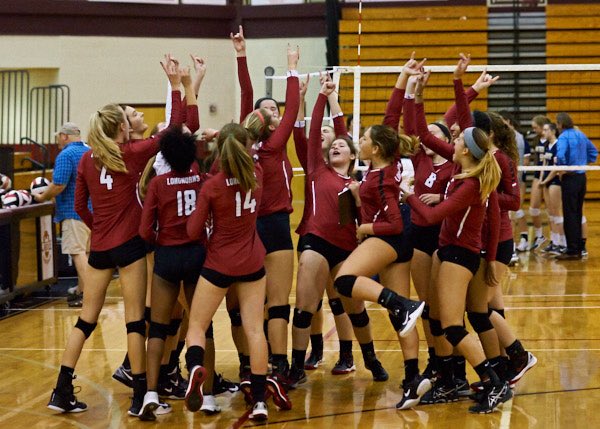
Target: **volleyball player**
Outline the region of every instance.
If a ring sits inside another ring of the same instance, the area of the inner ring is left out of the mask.
[[[267,345],[262,325],[266,283],[264,265],[265,249],[256,232],[256,221],[260,200],[263,194],[263,173],[259,164],[255,165],[246,149],[247,131],[238,124],[228,124],[220,131],[218,142],[221,163],[220,172],[205,183],[200,193],[195,210],[189,219],[187,230],[191,238],[198,239],[206,235],[206,223],[210,219],[210,236],[208,240],[206,260],[193,298],[188,331],[186,361],[191,376],[186,394],[186,406],[191,411],[197,411],[203,403],[202,386],[207,373],[203,366],[206,336],[211,320],[230,286],[236,285],[240,306],[242,322],[248,341],[251,368],[250,385],[253,408],[250,417],[257,420],[265,420],[268,415],[265,399],[265,387],[269,388],[275,402],[280,408],[289,409],[291,404],[282,387],[275,379],[266,377],[267,367]]]
[[[136,189],[138,178],[148,159],[158,151],[158,144],[155,138],[133,143],[129,141],[129,124],[122,108],[115,104],[110,104],[95,112],[91,117],[88,141],[92,149],[83,156],[78,168],[75,207],[81,218],[92,231],[88,272],[91,287],[86,291],[81,314],[68,340],[56,386],[47,407],[60,412],[81,412],[87,409],[86,403],[78,402],[73,392],[74,369],[85,341],[95,329],[104,298],[115,268],[119,267],[120,280],[125,304],[125,318],[128,335],[128,354],[131,361],[134,395],[128,413],[135,416],[139,414],[146,391],[145,356],[145,331],[144,310],[146,279],[145,247],[138,231],[141,208],[137,202]],[[162,64],[173,89],[172,96],[173,110],[171,124],[181,124],[181,94],[179,90],[183,72],[172,62]],[[87,207],[88,197],[92,199],[93,215]],[[190,91],[191,85],[186,85],[186,92]]]
[[[339,341],[339,358],[330,372],[334,375],[341,375],[349,373],[356,369],[353,358],[352,349],[352,326],[350,320],[344,310],[340,297],[333,287],[333,281],[331,276],[325,276],[325,289],[329,298],[328,302],[332,311]],[[336,136],[347,139],[347,130],[344,123],[344,116],[334,91],[328,97],[330,108],[330,113],[333,118],[333,127],[326,125],[321,126],[320,143],[322,151],[322,158],[327,163],[329,158],[329,149]],[[310,334],[311,352],[304,364],[304,370],[315,370],[323,360],[323,336],[322,332],[323,322],[322,300],[320,300],[317,309],[312,318]],[[300,105],[297,120],[295,124],[293,133],[296,152],[303,169],[307,173],[307,141],[305,132],[304,109],[304,99],[309,79],[308,75],[306,81],[300,83]],[[297,250],[300,258],[305,242],[306,229],[311,213],[311,191],[308,179],[305,175],[305,201],[302,219],[295,232],[299,235]],[[327,78],[327,74],[321,78]]]
[[[286,379],[289,369],[287,354],[287,328],[290,312],[289,299],[292,283],[294,256],[290,230],[289,214],[293,211],[291,203],[292,198],[291,191],[292,168],[286,153],[286,143],[292,132],[299,106],[299,86],[297,68],[299,57],[299,48],[292,49],[288,45],[288,72],[286,96],[286,111],[281,119],[277,110],[272,108],[269,99],[260,100],[256,103],[261,106],[248,115],[242,124],[249,132],[254,155],[264,171],[263,197],[258,208],[257,230],[266,249],[265,267],[267,278],[268,335],[274,376],[282,380]]]

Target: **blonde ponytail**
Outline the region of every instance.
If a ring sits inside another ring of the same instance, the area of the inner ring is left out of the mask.
[[[242,191],[245,192],[256,189],[258,185],[254,172],[254,161],[247,151],[245,146],[248,135],[247,131],[241,126],[237,124],[226,124],[219,133],[218,143],[217,141],[220,156],[221,166],[221,170],[228,175],[236,178]]]
[[[475,177],[479,179],[480,185],[480,195],[482,203],[485,203],[490,194],[497,188],[500,181],[502,172],[496,159],[490,150],[491,146],[487,135],[483,130],[476,128],[472,128],[472,137],[475,143],[484,154],[479,160],[471,154],[470,156],[479,163],[473,168],[454,177],[457,179],[465,179],[471,177]]]
[[[271,122],[271,115],[265,108],[259,108],[247,115],[242,124],[246,130],[250,139],[255,142],[269,138],[269,126]]]
[[[156,176],[156,172],[154,168],[154,163],[156,159],[156,156],[153,156],[147,163],[138,183],[138,191],[141,201],[145,200],[147,190],[151,180]]]
[[[115,140],[118,136],[121,124],[124,122],[124,113],[120,106],[116,104],[109,104],[93,114],[90,119],[90,130],[88,134],[88,143],[92,150],[94,157],[98,164],[113,172],[127,173],[127,169],[123,160],[121,150],[118,144]]]

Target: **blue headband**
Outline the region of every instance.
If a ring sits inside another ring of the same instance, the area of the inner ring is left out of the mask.
[[[464,130],[464,140],[467,147],[475,159],[481,160],[486,153],[478,146],[473,137],[473,131],[476,127],[469,127]]]

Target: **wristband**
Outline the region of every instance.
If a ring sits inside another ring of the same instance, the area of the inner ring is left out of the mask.
[[[296,70],[288,70],[287,73],[287,77],[299,77],[298,71]]]

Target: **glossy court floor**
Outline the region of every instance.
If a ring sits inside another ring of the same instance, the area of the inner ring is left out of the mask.
[[[600,397],[600,243],[597,238],[600,231],[600,203],[587,204],[586,211],[589,222],[588,259],[583,261],[558,262],[533,252],[521,255],[520,264],[512,269],[502,284],[506,297],[507,317],[524,345],[537,356],[540,363],[517,385],[515,398],[493,415],[472,415],[467,412],[470,400],[447,405],[420,406],[408,411],[396,411],[395,406],[401,395],[399,384],[403,377],[402,355],[385,313],[377,304],[370,307],[376,349],[391,378],[387,383],[374,383],[362,364],[358,344],[354,343],[357,371],[348,376],[332,376],[330,371],[337,357],[337,337],[329,307],[325,304],[325,363],[317,370],[310,373],[308,383],[290,393],[294,409],[283,412],[270,405],[269,427],[286,429],[303,427],[320,428],[461,428],[472,429],[511,428],[525,429],[576,428],[600,428],[600,413],[595,413]],[[203,428],[252,427],[241,394],[224,394],[217,399],[223,410],[221,414],[210,417],[185,411],[181,401],[172,401],[173,413],[159,417],[158,423],[144,423],[127,415],[130,391],[111,379],[111,374],[123,359],[126,347],[123,307],[119,294],[118,281],[113,281],[96,330],[85,346],[76,371],[75,385],[82,386],[78,398],[88,404],[89,411],[73,415],[60,415],[45,408],[56,379],[64,343],[78,316],[78,310],[68,308],[64,299],[0,321],[0,428],[137,428],[153,426]],[[235,380],[237,372],[237,355],[231,340],[227,312],[221,307],[215,318],[218,371]],[[426,344],[421,340],[421,370],[426,362]],[[476,380],[473,371],[469,369],[469,380]]]

